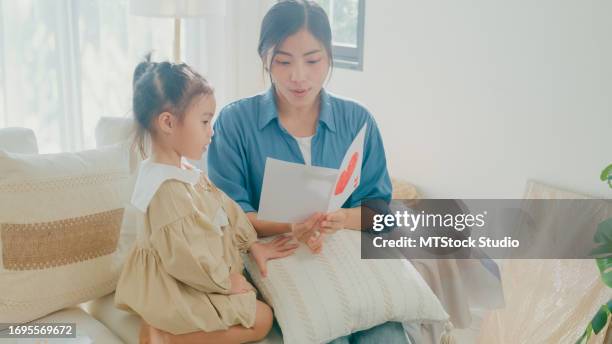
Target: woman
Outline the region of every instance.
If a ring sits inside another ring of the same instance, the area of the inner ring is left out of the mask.
[[[276,3],[265,15],[261,27],[258,51],[272,84],[267,92],[229,104],[221,111],[214,130],[220,134],[212,140],[208,155],[209,175],[213,182],[237,202],[245,212],[259,235],[265,236],[291,232],[315,252],[321,251],[324,236],[343,228],[359,230],[361,226],[361,204],[366,201],[381,200],[388,203],[391,197],[391,188],[382,140],[374,119],[365,108],[355,102],[337,97],[326,92],[323,87],[332,67],[332,41],[329,20],[323,9],[313,1],[288,0]],[[304,223],[292,224],[261,221],[257,217],[266,158],[270,157],[286,161],[339,169],[344,153],[365,123],[368,124],[364,146],[364,154],[360,184],[340,210],[327,214],[314,214]],[[407,343],[402,324],[392,322],[350,335],[351,342],[394,343]],[[343,337],[333,342],[344,343],[349,341],[349,337]]]

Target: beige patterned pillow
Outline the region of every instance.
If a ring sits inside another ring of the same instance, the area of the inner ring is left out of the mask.
[[[392,187],[392,199],[397,200],[405,200],[410,201],[406,204],[409,206],[416,204],[421,197],[417,189],[414,185],[403,180],[395,177],[391,177]]]
[[[128,232],[125,236],[120,232],[125,205],[129,196],[127,148],[118,145],[102,149],[71,153],[36,155],[9,154],[0,150],[0,323],[30,321],[56,310],[107,294],[114,290],[122,262],[121,258],[133,236]]]
[[[245,259],[246,267],[254,282],[268,304],[273,307],[275,315],[283,334],[283,343],[325,343],[342,336],[389,321],[431,323],[444,322],[449,318],[439,301],[412,265],[406,260],[380,260],[360,258],[360,232],[349,230],[342,230],[325,239],[324,248],[322,254],[314,255],[303,245],[292,256],[268,262],[268,278],[262,279],[254,262],[249,258]]]

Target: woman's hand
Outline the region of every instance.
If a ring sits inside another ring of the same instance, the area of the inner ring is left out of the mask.
[[[230,278],[230,287],[229,294],[240,294],[248,292],[254,290],[254,288],[246,279],[242,274],[238,273],[230,273],[229,280]]]
[[[346,228],[348,217],[347,213],[345,209],[340,209],[324,216],[320,224],[321,231],[326,234],[332,234],[341,229]]]
[[[294,253],[298,246],[298,244],[291,242],[292,237],[288,236],[282,235],[266,243],[256,242],[250,246],[250,250],[251,254],[257,265],[261,274],[264,279],[267,275],[267,260],[282,258],[290,255]]]

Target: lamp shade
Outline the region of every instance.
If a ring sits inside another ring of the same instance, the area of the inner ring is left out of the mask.
[[[194,17],[217,16],[224,16],[225,12],[226,0],[130,0],[130,13],[137,16],[154,17],[161,17],[184,18]]]

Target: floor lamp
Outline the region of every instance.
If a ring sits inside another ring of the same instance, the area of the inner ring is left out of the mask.
[[[130,14],[138,16],[151,17],[174,18],[174,41],[173,58],[176,63],[181,62],[181,18],[193,18],[213,16],[224,16],[225,12],[226,0],[130,0]]]

